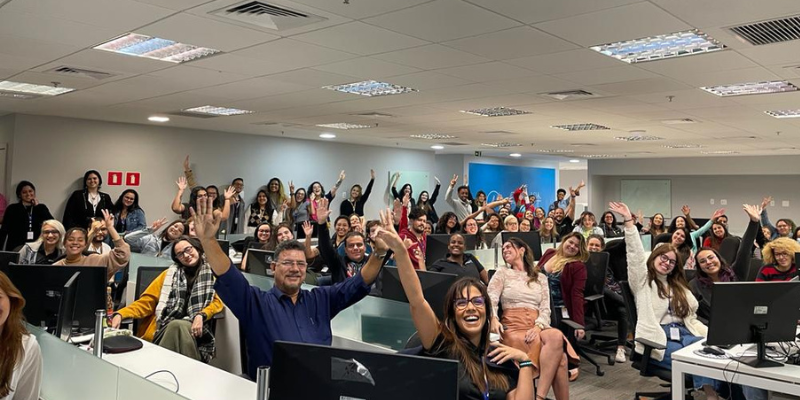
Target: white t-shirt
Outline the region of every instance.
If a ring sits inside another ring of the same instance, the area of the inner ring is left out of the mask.
[[[39,400],[40,386],[42,375],[42,360],[41,351],[36,339],[33,335],[27,334],[22,337],[24,353],[23,359],[18,360],[13,373],[10,386],[12,390],[9,395],[0,400]]]

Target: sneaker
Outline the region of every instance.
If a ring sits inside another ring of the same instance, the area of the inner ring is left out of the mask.
[[[623,363],[626,362],[626,354],[625,349],[621,348],[618,348],[616,353],[615,360],[615,361],[619,363]]]

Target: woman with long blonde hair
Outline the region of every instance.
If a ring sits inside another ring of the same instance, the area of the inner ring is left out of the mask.
[[[0,272],[0,400],[38,400],[42,373],[42,360],[40,348],[35,337],[27,332],[22,311],[26,302],[20,292],[3,272]]]

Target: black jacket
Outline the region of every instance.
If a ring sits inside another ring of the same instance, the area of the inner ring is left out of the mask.
[[[31,209],[26,207],[20,202],[8,206],[5,213],[2,228],[0,228],[0,244],[5,243],[4,249],[8,251],[13,251],[26,242],[32,242],[40,237],[42,224],[45,220],[54,219],[46,205],[42,204],[38,204]],[[32,240],[27,240],[27,236],[29,229],[29,224],[33,231]],[[29,215],[31,219],[29,222]]]
[[[374,179],[371,179],[368,184],[366,188],[359,199],[355,203],[355,207],[353,207],[353,203],[350,201],[349,192],[347,197],[343,200],[340,206],[340,215],[349,216],[355,213],[360,216],[364,216],[364,206],[368,199],[371,193],[372,188],[374,183]]]
[[[77,190],[72,193],[67,202],[62,220],[64,226],[67,230],[74,227],[80,227],[85,229],[89,229],[91,219],[95,217],[103,218],[101,210],[105,209],[112,213],[114,204],[111,198],[107,193],[99,192],[100,200],[95,211],[92,205],[88,200],[88,192],[85,190]]]

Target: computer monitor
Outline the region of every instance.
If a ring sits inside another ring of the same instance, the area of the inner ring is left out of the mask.
[[[453,234],[431,234],[427,235],[426,244],[425,260],[430,266],[436,261],[447,257],[450,238]],[[459,233],[464,237],[465,243],[465,250],[475,250],[477,240],[476,235],[464,234]]]
[[[274,258],[274,251],[270,251],[254,249],[249,249],[247,252],[247,271],[252,274],[264,276],[271,275],[271,264]]]
[[[77,288],[77,281],[81,273],[76,271],[69,280],[63,286],[60,296],[60,301],[56,325],[53,334],[59,337],[64,341],[69,341],[72,333],[72,322],[74,318],[74,314]]]
[[[227,255],[229,254],[230,244],[231,243],[227,240],[222,240],[218,239],[217,241],[221,248],[223,252]]]
[[[106,303],[107,271],[105,267],[95,266],[77,266],[25,265],[10,264],[4,271],[26,299],[26,304],[23,313],[28,323],[35,326],[42,326],[53,329],[57,324],[57,318],[60,306],[61,294],[65,284],[71,279],[76,272],[80,272],[77,282],[75,306],[72,322],[72,326],[77,325],[82,331],[93,330],[95,319],[95,311],[99,309],[106,309]]]
[[[458,362],[453,360],[430,358],[391,353],[381,353],[335,348],[326,346],[275,341],[273,361],[269,374],[269,400],[282,400],[310,399],[319,400],[364,399],[397,400],[458,400]]]
[[[444,303],[445,297],[451,285],[457,280],[458,276],[454,274],[450,274],[428,271],[422,271],[416,270],[417,274],[423,290],[423,295],[439,319],[443,321],[444,315]],[[409,303],[401,283],[397,267],[387,267],[382,268],[381,277],[381,297],[384,298]]]
[[[534,231],[528,232],[502,232],[502,242],[504,243],[513,237],[517,237],[530,246],[533,252],[534,260],[537,261],[542,257],[542,253],[541,242],[538,232]]]
[[[10,264],[14,263],[15,264],[19,262],[20,255],[18,252],[0,251],[0,268],[6,267]]]
[[[739,357],[737,361],[757,368],[782,366],[783,364],[765,359],[765,343],[795,341],[797,322],[800,317],[800,282],[730,282],[728,283],[715,283],[712,287],[712,298],[707,341],[709,345],[733,345],[749,343],[757,343],[757,357]]]

